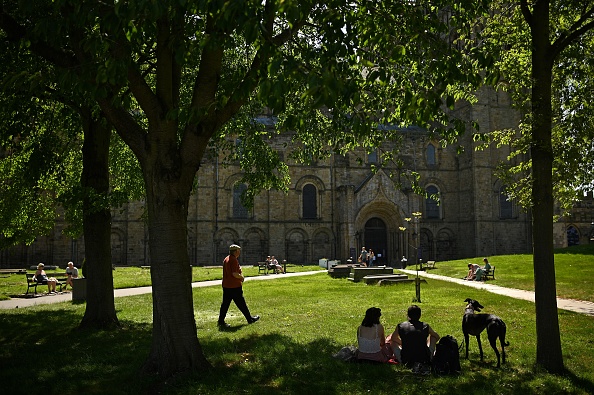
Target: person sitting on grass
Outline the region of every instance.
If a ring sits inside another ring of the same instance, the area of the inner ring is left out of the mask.
[[[480,270],[480,266],[478,264],[468,263],[468,268],[469,270],[467,276],[462,279],[472,281],[476,279],[476,273],[479,268]]]
[[[366,360],[386,363],[393,359],[393,354],[390,346],[386,341],[384,328],[379,320],[381,315],[381,309],[374,307],[367,309],[364,319],[357,330],[358,350],[357,358],[361,360]]]
[[[408,320],[397,325],[393,333],[389,336],[388,340],[398,361],[411,368],[416,364],[421,364],[425,365],[429,364],[433,357],[435,350],[435,346],[440,337],[431,327],[429,324],[420,321],[421,313],[421,308],[416,305],[411,305],[407,310]]]
[[[48,277],[44,269],[44,263],[39,263],[37,267],[37,271],[35,273],[33,279],[37,282],[41,284],[47,284],[48,288],[48,294],[56,293],[57,278],[52,277]]]

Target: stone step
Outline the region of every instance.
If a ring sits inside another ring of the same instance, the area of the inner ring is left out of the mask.
[[[358,282],[362,280],[365,276],[372,275],[389,275],[393,274],[393,267],[374,267],[370,268],[366,267],[353,267],[349,276],[354,282]]]
[[[416,279],[412,278],[408,278],[404,279],[383,279],[379,281],[378,280],[378,285],[382,286],[386,285],[390,285],[407,283],[414,283]],[[428,282],[424,279],[420,279],[419,278],[420,282],[426,283]]]
[[[345,278],[349,276],[350,275],[352,266],[342,265],[337,265],[328,269],[328,275],[329,275],[333,278]]]
[[[367,284],[375,284],[379,282],[381,280],[404,280],[408,279],[408,276],[404,274],[373,274],[363,277],[362,280]]]

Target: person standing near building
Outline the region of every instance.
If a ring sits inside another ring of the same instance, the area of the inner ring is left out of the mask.
[[[359,262],[365,266],[367,266],[368,258],[368,253],[365,247],[363,245],[359,258]]]
[[[225,322],[226,315],[228,311],[231,301],[233,301],[244,316],[250,325],[260,319],[259,315],[252,316],[247,305],[243,295],[242,285],[244,280],[241,267],[238,260],[241,252],[241,247],[233,243],[229,248],[229,255],[223,260],[223,277],[222,281],[223,297],[219,315],[218,324],[219,328],[228,328],[231,326]]]
[[[375,261],[376,257],[374,251],[371,249],[369,249],[368,259],[369,265],[367,266],[371,267],[375,266]]]

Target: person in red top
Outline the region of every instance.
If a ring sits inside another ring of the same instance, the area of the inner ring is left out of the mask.
[[[247,305],[243,295],[242,285],[244,280],[238,258],[241,252],[241,247],[233,243],[229,248],[229,255],[223,260],[223,277],[222,281],[223,297],[219,315],[218,324],[219,328],[228,328],[231,326],[224,321],[231,302],[233,300],[238,308],[245,317],[249,324],[256,322],[261,318],[258,315],[252,316]]]

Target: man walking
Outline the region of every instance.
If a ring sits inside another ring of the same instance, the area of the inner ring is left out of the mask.
[[[228,328],[231,326],[224,321],[229,308],[231,301],[233,301],[241,312],[245,317],[249,324],[256,322],[261,318],[257,315],[252,317],[243,296],[242,286],[244,279],[241,268],[239,264],[238,258],[241,252],[241,247],[233,243],[229,248],[229,255],[223,260],[223,277],[222,281],[223,297],[218,322],[219,328]]]

